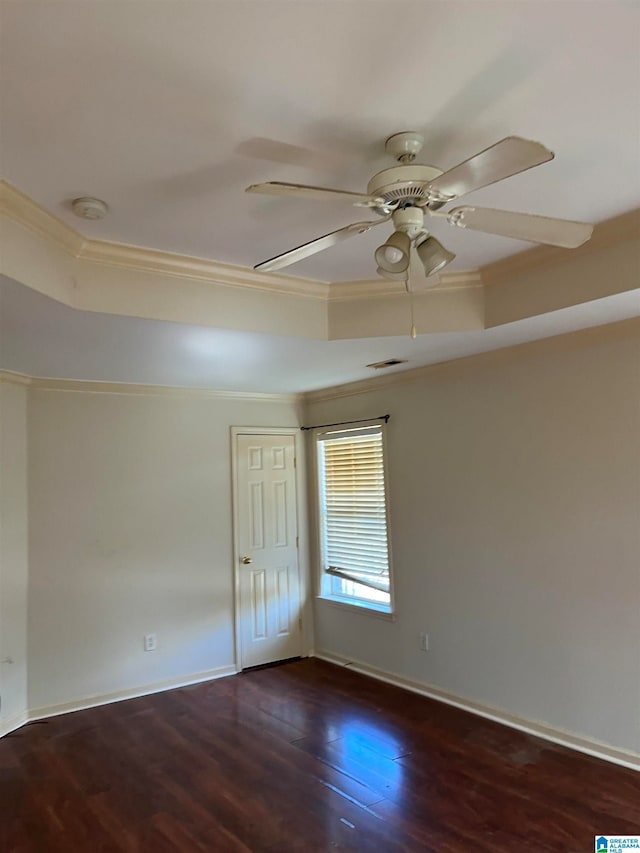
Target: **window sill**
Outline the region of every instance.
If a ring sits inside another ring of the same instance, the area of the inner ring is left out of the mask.
[[[372,603],[362,602],[336,597],[319,595],[321,596],[316,596],[317,600],[321,601],[331,606],[347,612],[355,612],[362,615],[366,615],[392,622],[396,620],[396,615],[392,612],[390,608]]]

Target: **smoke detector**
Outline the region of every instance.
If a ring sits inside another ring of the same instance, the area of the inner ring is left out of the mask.
[[[73,211],[78,217],[90,220],[98,220],[104,218],[108,211],[108,207],[106,203],[100,199],[88,197],[81,197],[73,200],[72,205]]]

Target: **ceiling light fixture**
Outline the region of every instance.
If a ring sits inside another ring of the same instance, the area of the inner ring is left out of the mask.
[[[405,131],[389,136],[384,148],[400,164],[382,170],[371,178],[364,193],[276,181],[249,185],[247,192],[322,200],[343,200],[377,213],[381,218],[348,225],[289,250],[256,265],[255,270],[274,271],[298,262],[391,219],[395,229],[393,235],[374,253],[379,274],[385,277],[409,271],[410,246],[415,245],[427,275],[433,275],[455,257],[427,233],[424,217],[439,216],[453,226],[517,239],[575,249],[590,238],[593,228],[590,224],[520,213],[467,206],[457,207],[445,213],[436,213],[444,206],[458,198],[550,161],[555,154],[539,142],[515,136],[508,136],[444,172],[436,166],[414,163],[424,141],[422,135],[414,131]]]
[[[427,277],[432,275],[440,270],[454,259],[455,255],[443,247],[441,243],[432,236],[429,236],[420,243],[416,245],[416,251],[422,263]]]
[[[378,266],[376,272],[382,277],[388,280],[395,281],[406,282],[408,275],[408,269],[404,270],[405,271],[395,273],[387,271]]]
[[[382,275],[386,273],[397,274],[401,274],[405,273],[409,265],[409,256],[411,245],[411,241],[408,235],[401,231],[394,231],[385,243],[377,248],[375,252],[375,259],[378,267]]]

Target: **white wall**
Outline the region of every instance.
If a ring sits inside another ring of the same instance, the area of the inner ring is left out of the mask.
[[[29,704],[32,711],[92,696],[115,693],[229,667],[234,665],[230,425],[297,426],[298,417],[294,403],[204,398],[30,390],[29,409],[29,498],[30,520],[29,633]],[[143,652],[143,634],[156,632],[159,647],[153,652]]]
[[[10,730],[24,721],[27,705],[27,587],[28,565],[27,512],[27,391],[25,387],[0,382],[0,662],[9,657],[14,663],[0,663],[0,735]]]
[[[348,613],[320,600],[316,604],[316,647],[506,712],[630,751],[640,752],[640,411],[640,325],[633,321],[434,367],[413,381],[308,405],[307,422],[320,423],[391,413],[388,431],[392,537],[398,619],[393,624],[368,615]],[[429,632],[431,651],[418,650],[420,631]]]

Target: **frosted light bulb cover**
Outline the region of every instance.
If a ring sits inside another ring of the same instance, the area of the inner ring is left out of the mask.
[[[416,248],[417,253],[422,263],[427,277],[436,273],[453,260],[457,256],[447,250],[434,237],[430,236],[418,244]]]
[[[387,240],[383,245],[378,247],[375,252],[375,259],[378,267],[387,273],[403,273],[408,269],[411,244],[410,239],[404,232],[395,231]]]
[[[399,249],[393,246],[386,245],[384,250],[384,254],[385,260],[391,264],[395,264],[402,260],[403,256],[403,252]]]

